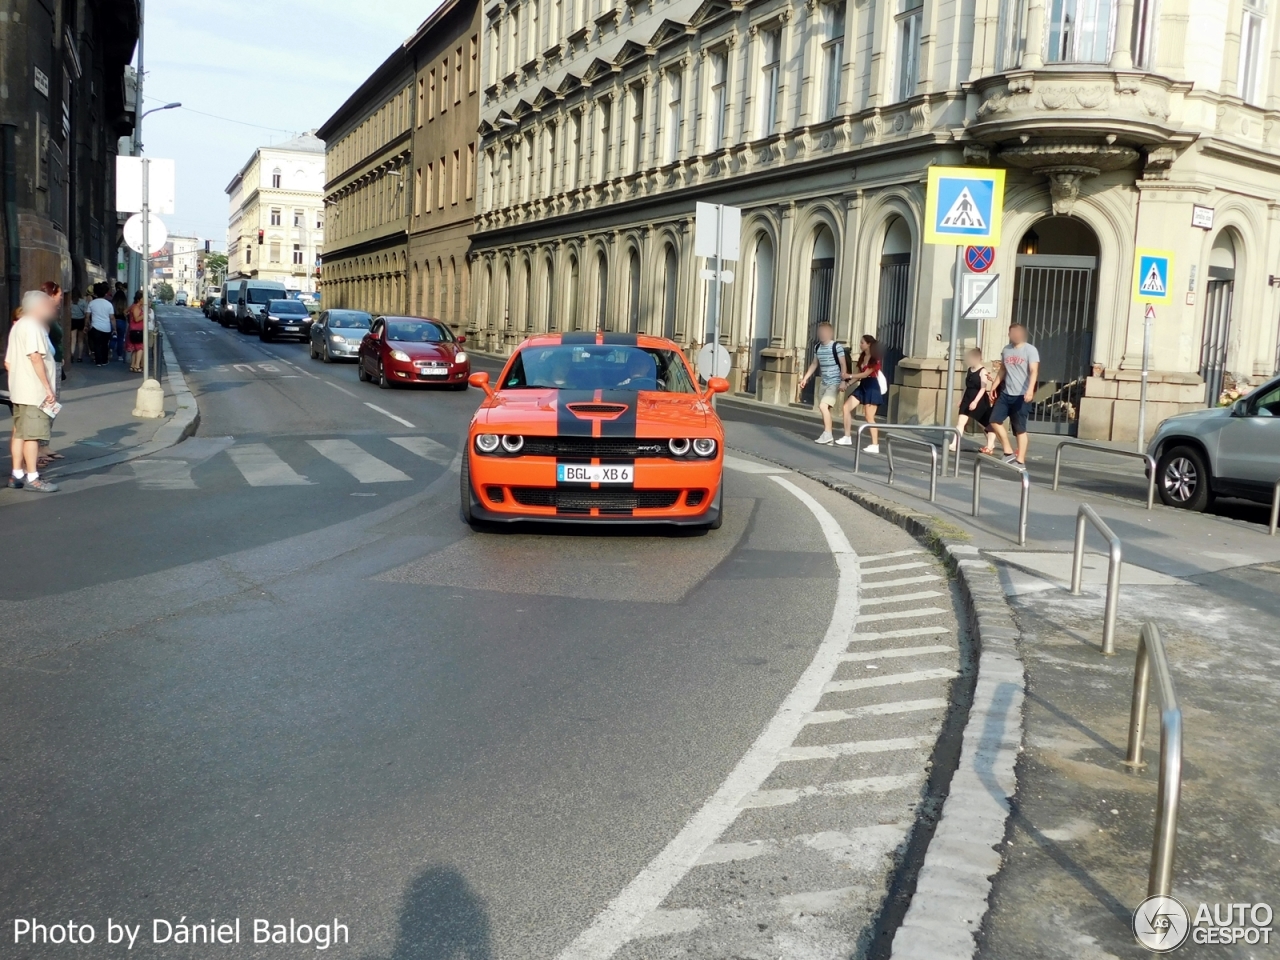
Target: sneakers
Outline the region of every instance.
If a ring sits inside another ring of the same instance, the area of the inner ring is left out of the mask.
[[[835,441],[836,445],[849,446],[853,446],[853,439],[849,435],[845,435]]]
[[[24,480],[21,478],[15,477],[10,473],[6,486],[9,489],[22,489],[24,486]]]
[[[1018,462],[1016,454],[1012,453],[1005,453],[1002,458],[1005,463],[1013,464],[1017,464]]]
[[[828,431],[824,431],[815,441],[816,443],[823,444],[833,444],[833,438],[832,433]]]
[[[25,483],[25,489],[37,492],[46,493],[58,492],[59,488],[57,484],[42,478],[38,478],[34,480],[27,480]]]
[[[879,444],[872,444],[863,448],[863,452],[870,454],[880,454]]]

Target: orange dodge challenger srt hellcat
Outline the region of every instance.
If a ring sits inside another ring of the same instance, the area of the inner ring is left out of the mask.
[[[646,522],[719,528],[723,509],[723,428],[711,404],[711,394],[728,389],[727,381],[712,377],[704,393],[677,345],[666,339],[635,334],[580,332],[533,336],[518,347],[494,387],[485,372],[471,375],[470,382],[487,393],[471,423],[462,462],[461,507],[466,521]]]

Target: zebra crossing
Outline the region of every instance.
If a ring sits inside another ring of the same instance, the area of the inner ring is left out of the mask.
[[[874,911],[868,908],[869,892],[883,888],[906,848],[924,796],[930,757],[947,714],[950,686],[962,670],[958,631],[944,569],[934,557],[918,548],[858,559],[857,622],[813,710],[804,715],[793,741],[772,751],[770,775],[739,800],[731,824],[709,845],[661,904],[641,919],[630,938],[613,955],[620,960],[652,960],[677,957],[740,958],[844,957],[862,952]]]
[[[155,490],[194,490],[227,483],[253,488],[297,487],[321,484],[345,484],[370,485],[434,479],[457,456],[454,447],[423,435],[373,436],[307,439],[278,438],[267,441],[237,441],[232,439],[190,441],[155,456],[134,460],[128,466],[140,488]]]

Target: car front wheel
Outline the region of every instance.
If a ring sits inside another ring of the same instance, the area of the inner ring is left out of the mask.
[[[1211,478],[1210,472],[1200,451],[1192,447],[1178,446],[1163,453],[1157,466],[1157,486],[1162,502],[1168,506],[1195,511],[1204,511],[1213,499],[1210,487]]]

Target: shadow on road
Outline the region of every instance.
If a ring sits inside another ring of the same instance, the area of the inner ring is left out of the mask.
[[[488,914],[484,901],[472,889],[463,875],[451,866],[435,866],[422,871],[407,888],[401,909],[396,943],[386,960],[491,960],[492,954]]]

